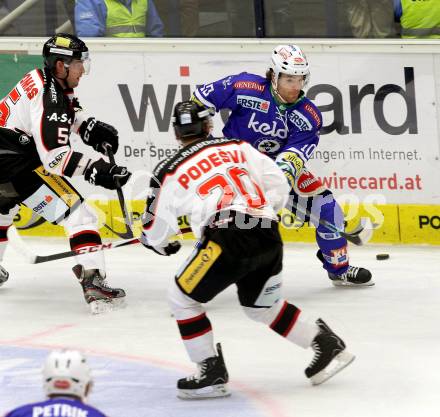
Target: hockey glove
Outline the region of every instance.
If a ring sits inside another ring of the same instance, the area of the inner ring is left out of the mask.
[[[101,186],[108,189],[115,189],[122,186],[126,184],[132,174],[124,167],[109,163],[105,161],[102,158],[92,163],[84,173],[85,180],[94,185]]]
[[[106,150],[103,144],[107,143],[111,145],[113,153],[116,154],[118,147],[118,131],[112,126],[103,122],[99,121],[94,118],[89,118],[81,124],[79,129],[79,133],[84,143],[88,145],[93,147],[96,151],[106,155]]]
[[[179,241],[175,241],[168,243],[168,245],[164,247],[156,247],[149,245],[148,246],[147,240],[143,232],[140,238],[140,241],[144,247],[151,250],[156,253],[163,256],[168,256],[172,255],[176,253],[180,250],[181,246],[181,244]]]

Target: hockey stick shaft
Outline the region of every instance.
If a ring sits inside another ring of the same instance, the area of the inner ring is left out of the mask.
[[[118,197],[119,202],[126,226],[127,230],[126,236],[130,239],[134,237],[134,235],[131,226],[131,222],[129,218],[128,212],[123,193],[121,186],[118,183],[116,189]],[[106,143],[104,146],[105,148],[111,164],[116,165],[114,155],[110,144]]]
[[[302,214],[307,216],[313,221],[323,226],[328,230],[334,233],[338,233],[348,241],[356,245],[360,246],[366,243],[370,239],[372,234],[371,230],[366,232],[365,227],[359,225],[356,227],[354,232],[350,233],[346,232],[342,229],[324,219],[318,217],[305,208],[300,207],[296,202],[292,202],[292,207]]]
[[[38,255],[33,253],[19,235],[15,229],[12,226],[8,231],[8,237],[14,248],[16,250],[28,259],[28,263],[34,264],[43,263],[62,259],[70,257],[78,256],[83,254],[99,252],[100,251],[118,248],[135,244],[140,243],[140,239],[135,238],[117,241],[94,246],[86,247],[75,250],[66,251],[48,255]],[[192,232],[190,227],[180,229],[180,235]]]
[[[139,238],[132,238],[132,239],[102,244],[96,246],[92,246],[70,251],[62,252],[50,255],[36,255],[32,258],[29,258],[30,262],[35,264],[47,262],[80,255],[88,253],[92,253],[104,250],[107,250],[130,245],[140,243]]]

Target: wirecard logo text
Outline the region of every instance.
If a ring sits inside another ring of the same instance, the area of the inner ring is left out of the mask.
[[[362,134],[364,129],[362,108],[374,115],[378,128],[389,135],[418,134],[418,127],[416,99],[416,81],[413,67],[403,67],[403,85],[388,83],[382,86],[371,83],[345,86],[349,91],[341,91],[337,86],[329,84],[315,84],[307,92],[307,97],[312,100],[324,96],[330,96],[330,103],[321,105],[316,103],[318,108],[329,122],[320,129],[321,134],[325,135],[336,131],[339,135]],[[167,86],[164,103],[162,95],[157,93],[154,84],[133,85],[130,89],[128,84],[117,84],[134,132],[145,132],[147,110],[152,112],[159,132],[170,132],[173,107],[176,102],[189,100],[196,86],[175,83]],[[398,95],[405,101],[402,110],[404,120],[399,124],[392,123],[393,115],[385,105],[387,97],[391,95]],[[243,81],[237,81],[234,85],[234,89],[244,89],[260,91],[264,91],[264,85],[253,82]],[[310,105],[307,110],[318,124],[322,123],[319,116]],[[134,103],[131,91],[138,91],[141,90],[141,96],[138,102]],[[273,126],[266,126],[262,127],[253,125],[256,130],[274,130]],[[227,109],[221,112],[223,122],[227,122],[228,114]],[[368,102],[362,103],[370,95],[373,100],[371,107],[366,107]],[[400,79],[396,73],[394,79]],[[302,125],[303,130],[306,125]],[[159,100],[163,105],[159,104]]]

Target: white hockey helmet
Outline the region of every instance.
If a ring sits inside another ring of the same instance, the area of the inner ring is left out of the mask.
[[[89,367],[84,356],[79,351],[69,350],[64,351],[53,351],[47,358],[43,367],[43,375],[44,389],[47,396],[56,395],[68,395],[78,397],[82,399],[86,397],[88,384],[92,381]]]
[[[301,48],[296,45],[279,45],[272,51],[271,62],[269,67],[274,73],[274,86],[276,90],[278,80],[280,73],[291,75],[304,75],[303,89],[306,87],[310,79],[310,74],[309,65],[306,57]]]

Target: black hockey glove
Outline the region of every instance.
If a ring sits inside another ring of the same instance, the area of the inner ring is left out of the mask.
[[[84,173],[85,180],[94,185],[101,186],[108,189],[115,189],[126,184],[132,174],[124,167],[109,163],[105,161],[102,158],[92,163]]]
[[[93,147],[97,151],[101,153],[106,155],[106,150],[103,144],[107,143],[111,145],[113,153],[116,154],[118,147],[118,131],[112,126],[103,122],[99,121],[94,118],[89,118],[81,124],[79,129],[79,133],[84,143]]]
[[[172,255],[176,253],[180,250],[181,246],[181,244],[179,241],[175,241],[168,243],[168,245],[164,247],[156,247],[149,245],[148,244],[144,234],[142,234],[139,240],[142,244],[145,247],[160,255],[164,256],[168,256]]]

